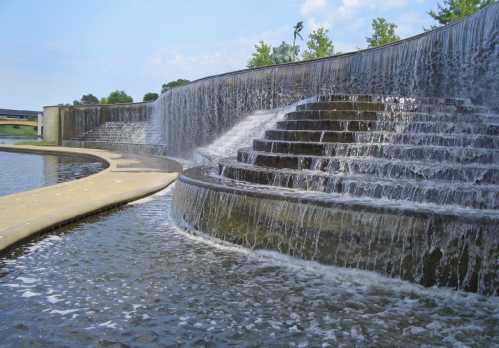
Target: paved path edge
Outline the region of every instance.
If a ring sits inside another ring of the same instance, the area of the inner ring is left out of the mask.
[[[84,178],[0,197],[0,254],[12,249],[20,243],[37,235],[77,221],[85,217],[129,203],[155,193],[167,187],[177,179],[178,171],[173,172],[159,168],[152,168],[147,163],[143,165],[139,156],[131,161],[122,154],[105,150],[82,148],[52,147],[9,145],[0,145],[0,151],[27,153],[71,155],[97,158],[107,163],[108,167],[97,173]],[[154,158],[154,162],[175,162],[164,158]],[[29,202],[36,199],[38,208]],[[30,212],[28,217],[22,215],[26,210]],[[130,162],[134,162],[132,166],[127,166]]]

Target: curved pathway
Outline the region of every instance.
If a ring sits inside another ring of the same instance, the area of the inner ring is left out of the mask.
[[[155,158],[116,153],[104,150],[56,147],[0,145],[0,151],[39,153],[44,154],[71,154],[97,157],[107,162],[109,167],[94,175],[81,179],[33,190],[0,197],[0,252],[31,236],[60,226],[74,221],[85,216],[129,202],[143,197],[165,188],[175,180],[182,167],[176,162],[162,158]]]

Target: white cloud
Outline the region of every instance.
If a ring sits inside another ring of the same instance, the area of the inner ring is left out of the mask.
[[[320,27],[330,28],[330,35],[337,51],[348,52],[367,47],[365,38],[371,34],[371,20],[379,16],[385,16],[399,26],[398,33],[401,37],[406,37],[422,31],[424,17],[424,13],[415,13],[408,9],[409,5],[413,5],[425,0],[300,0],[300,9],[305,21],[305,29],[303,33],[305,40],[309,32]],[[277,45],[284,40],[290,40],[290,29],[287,25],[267,31],[223,42],[206,42],[203,47],[194,46],[172,47],[165,47],[157,51],[145,65],[144,72],[147,78],[158,80],[158,82],[180,78],[196,79],[205,76],[244,68],[254,51],[254,46],[261,40],[273,45]],[[305,49],[305,42],[301,42],[302,49]]]
[[[370,35],[372,18],[380,17],[384,17],[393,22],[399,26],[398,34],[402,37],[407,37],[420,32],[427,21],[424,14],[413,10],[416,8],[421,8],[421,4],[427,2],[427,0],[302,0],[302,4],[301,11],[305,21],[305,35],[310,31],[315,30],[320,27],[324,27],[330,30],[331,37],[337,49],[343,52],[350,51],[353,47],[358,48],[366,47],[365,37]]]
[[[362,0],[342,0],[338,10],[339,13],[346,14],[350,15],[355,10],[361,6],[363,2]],[[369,3],[364,2],[364,6],[365,5]]]
[[[328,3],[327,0],[305,0],[302,7],[302,13],[304,16],[308,16],[314,13],[327,7]]]
[[[210,75],[222,73],[234,70],[244,69],[254,50],[254,47],[260,40],[272,45],[278,45],[281,41],[290,39],[289,27],[280,27],[273,30],[261,32],[251,36],[237,38],[226,42],[208,43],[206,49],[196,46],[172,47],[165,47],[157,51],[150,59],[148,63],[145,67],[145,74],[150,78],[158,79],[161,81],[171,80],[179,78],[195,79]]]

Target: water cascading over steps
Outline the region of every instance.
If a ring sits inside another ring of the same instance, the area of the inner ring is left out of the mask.
[[[201,79],[164,93],[153,103],[70,107],[63,118],[62,139],[66,145],[112,147],[133,145],[137,140],[132,137],[115,142],[113,137],[96,137],[92,130],[110,122],[143,122],[144,135],[140,140],[140,148],[149,148],[154,152],[185,158],[199,147],[205,146],[213,142],[248,116],[259,110],[271,110],[289,105],[309,97],[331,93],[389,95],[414,97],[469,98],[475,103],[499,110],[499,59],[497,45],[499,34],[499,2],[463,20],[441,28],[385,46],[316,60],[237,71]]]
[[[221,161],[220,168],[197,168],[182,176],[176,188],[174,213],[179,220],[195,228],[250,247],[275,249],[294,255],[323,262],[371,270],[429,285],[437,284],[489,294],[498,293],[497,190],[497,116],[487,111],[499,112],[499,3],[495,3],[465,19],[423,34],[385,46],[322,59],[232,72],[202,79],[164,93],[154,103],[67,107],[60,107],[60,133],[63,144],[186,157],[208,145],[217,146],[218,139],[257,111],[268,111],[321,95],[327,96],[299,108],[253,144],[251,149],[240,149],[237,159]],[[211,160],[219,151],[207,151],[201,157]],[[380,95],[411,98],[381,98]]]
[[[176,185],[174,199],[174,217],[187,227],[208,233],[218,238],[253,248],[266,248],[325,263],[371,270],[430,286],[439,285],[488,294],[499,294],[499,277],[497,265],[499,254],[499,116],[466,100],[414,99],[388,97],[331,95],[320,97],[315,101],[301,105],[278,122],[275,129],[267,130],[263,139],[255,139],[252,147],[240,149],[236,158],[223,159],[217,167],[196,167],[185,172]]]

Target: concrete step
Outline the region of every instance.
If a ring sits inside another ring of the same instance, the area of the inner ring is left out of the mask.
[[[368,111],[340,110],[305,110],[301,111],[296,111],[286,114],[286,120],[364,120],[381,121],[404,122],[436,122],[459,123],[468,123],[499,124],[499,115],[491,113],[482,114],[478,113],[472,114],[468,114],[452,112],[435,112],[431,113],[421,112],[397,111],[378,111],[380,112]]]
[[[332,142],[349,143],[354,142],[354,132],[332,131],[313,131],[305,130],[307,131],[287,130],[269,130],[265,132],[265,139],[270,140],[298,141],[303,142]]]
[[[277,122],[276,128],[282,130],[301,130],[336,131],[377,131],[403,133],[435,133],[458,134],[482,135],[499,136],[499,123],[489,123],[491,124],[463,122],[462,123],[442,122],[405,122],[383,121],[360,121],[338,120],[315,120],[286,120]]]
[[[309,110],[305,111],[297,111],[286,114],[286,119],[289,120],[369,120],[378,120],[378,115],[376,112],[366,111],[360,111],[332,110],[334,111],[326,110]]]
[[[323,171],[328,173],[351,174],[359,174],[397,179],[444,180],[455,182],[470,182],[480,184],[499,184],[499,166],[484,164],[468,164],[441,162],[437,163],[428,163],[421,161],[405,161],[367,157],[347,157],[339,156],[335,157],[307,156],[261,152],[248,148],[238,150],[237,161],[264,167],[279,169],[289,169]]]
[[[345,110],[368,111],[381,111],[385,110],[385,105],[382,103],[372,102],[363,102],[341,101],[333,101],[331,102],[321,102],[307,103],[297,106],[297,111],[310,110]]]
[[[279,141],[260,139],[256,139],[253,144],[253,149],[257,151],[288,154],[303,155],[325,156],[330,157],[338,156],[351,157],[370,157],[400,160],[439,161],[462,163],[476,163],[499,164],[499,150],[461,147],[433,146],[422,146],[395,144],[372,144],[350,143],[329,143],[307,142]]]
[[[499,149],[499,137],[486,135],[451,134],[431,133],[426,134],[424,133],[416,134],[389,132],[377,132],[373,131],[365,132],[331,131],[307,130],[269,130],[265,132],[265,139],[270,140],[296,141],[303,142],[313,142],[356,143],[384,143],[414,145],[431,145],[440,146],[463,147],[484,148]]]
[[[278,186],[309,191],[315,191],[331,193],[346,194],[353,196],[392,200],[401,200],[422,203],[432,203],[442,205],[453,205],[481,209],[499,209],[499,185],[478,185],[461,182],[457,183],[446,181],[429,181],[409,179],[400,179],[382,178],[365,175],[355,175],[333,174],[318,171],[278,170],[241,163],[233,160],[226,160],[219,163],[219,174],[228,178],[240,181],[244,181],[260,185]]]

